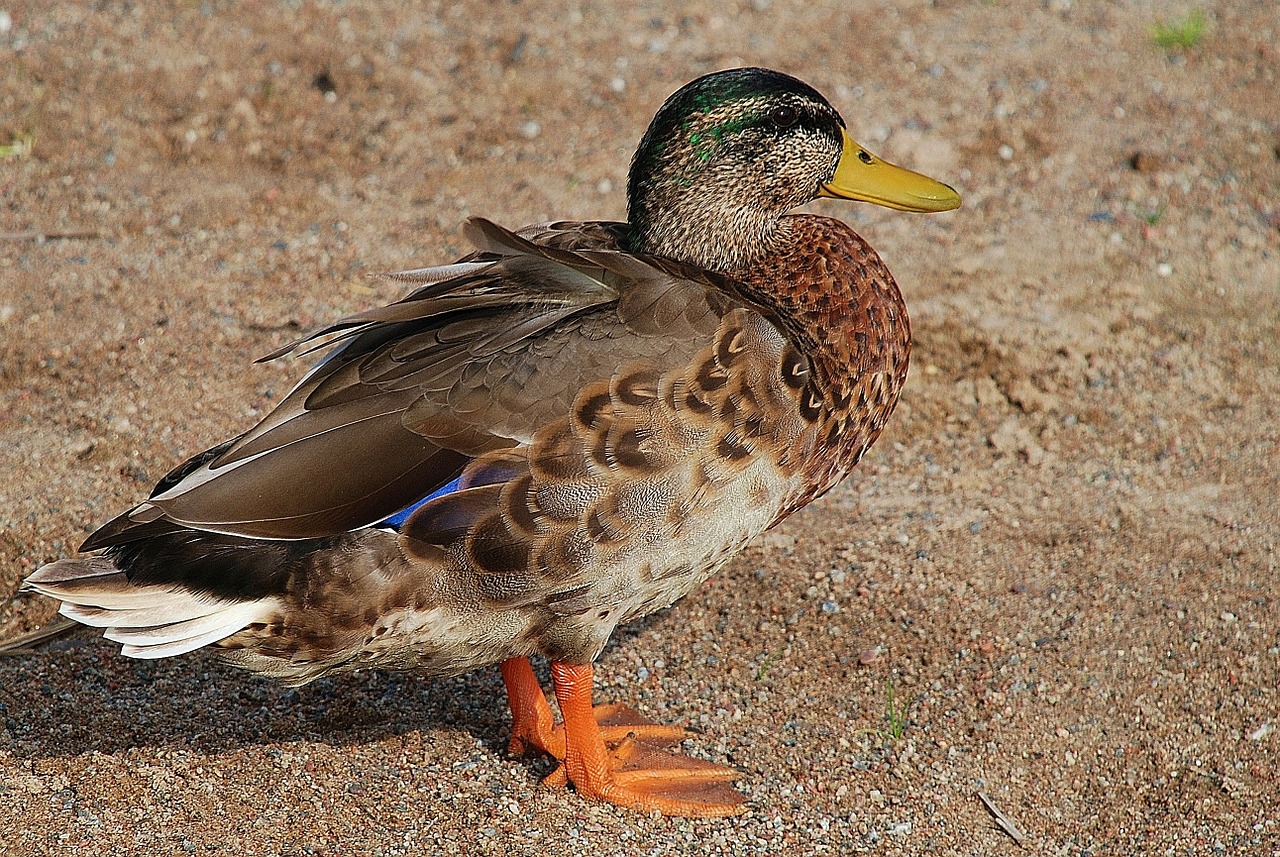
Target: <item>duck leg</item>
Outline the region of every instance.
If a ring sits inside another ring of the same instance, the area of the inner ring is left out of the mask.
[[[682,816],[702,817],[734,815],[744,809],[743,797],[727,783],[738,776],[733,769],[663,751],[659,746],[674,743],[672,728],[647,721],[635,712],[620,706],[592,707],[593,666],[552,662],[551,669],[556,695],[564,721],[564,754],[562,764],[547,780],[554,781],[560,773],[584,796],[640,811]],[[615,723],[618,717],[639,720],[635,723]],[[622,737],[610,746],[605,740],[621,733]]]
[[[512,734],[508,747],[510,754],[521,757],[540,752],[561,760],[565,757],[565,741],[563,728],[556,725],[548,701],[528,659],[524,657],[515,657],[502,662],[499,667],[506,688],[512,716]]]
[[[555,723],[548,701],[528,659],[519,657],[501,662],[500,667],[512,715],[512,735],[508,748],[511,755],[524,756],[540,753],[564,761],[566,753],[564,727]],[[631,737],[641,738],[650,746],[663,747],[678,743],[690,734],[686,728],[655,723],[629,707],[619,703],[593,706],[592,712],[604,741],[612,745]],[[562,768],[551,774],[552,784],[565,784]]]

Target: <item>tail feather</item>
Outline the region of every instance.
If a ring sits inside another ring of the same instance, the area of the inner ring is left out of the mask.
[[[108,639],[122,644],[122,655],[142,659],[153,659],[183,654],[230,637],[247,626],[266,617],[261,604],[250,602],[230,608],[204,620],[194,620],[176,625],[150,629],[111,629],[104,635]],[[170,639],[181,627],[197,633],[176,639]],[[210,627],[196,624],[214,618],[222,618],[222,623]]]
[[[43,585],[81,584],[92,578],[121,574],[119,570],[111,563],[100,557],[86,560],[63,560],[43,565],[25,579],[24,585],[38,589]]]
[[[190,597],[187,601],[174,598],[158,599],[133,606],[103,607],[65,601],[59,611],[63,616],[85,625],[100,628],[118,627],[141,628],[172,623],[175,614],[181,614],[191,620],[219,613],[235,602]],[[138,587],[144,591],[139,594],[139,599],[146,596],[146,588]]]
[[[266,541],[186,529],[151,535],[87,556],[64,559],[41,568],[26,579],[26,588],[61,601],[60,613],[67,619],[104,630],[104,637],[121,645],[124,656],[147,659],[173,656],[211,645],[235,664],[298,686],[329,672],[382,664],[405,667],[424,662],[412,637],[436,607],[422,596],[439,588],[432,575],[436,566],[421,558],[412,566],[396,533],[371,528],[336,536],[296,542]],[[439,671],[458,671],[469,652],[461,647],[450,647]],[[421,544],[422,556],[436,560],[437,545]]]
[[[122,644],[122,655],[147,659],[183,654],[231,636],[251,624],[268,620],[280,607],[276,597],[237,601],[191,591],[172,584],[134,584],[112,562],[108,555],[81,559],[65,559],[40,568],[24,582],[29,589],[62,601],[60,614],[82,624],[105,629],[104,638]]]
[[[210,614],[179,621],[147,626],[128,625],[121,623],[110,626],[104,636],[114,642],[141,647],[181,643],[214,635],[209,641],[217,641],[233,634],[257,619],[263,611],[260,602],[245,602],[238,604],[232,604]]]
[[[110,559],[104,556],[85,559],[66,559],[41,567],[24,581],[25,587],[67,603],[111,610],[125,610],[144,606],[150,608],[171,608],[180,611],[199,599],[193,593],[174,586],[141,586],[131,583],[125,574],[113,565]]]

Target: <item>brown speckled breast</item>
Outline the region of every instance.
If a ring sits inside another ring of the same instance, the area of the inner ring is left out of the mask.
[[[883,261],[867,242],[841,221],[812,215],[798,215],[784,219],[792,238],[785,251],[771,256],[742,277],[753,297],[775,310],[779,322],[801,350],[810,368],[806,388],[812,406],[820,411],[819,444],[803,465],[807,483],[780,514],[779,520],[828,490],[854,467],[879,436],[896,405],[907,376],[911,343],[909,317],[899,288]]]

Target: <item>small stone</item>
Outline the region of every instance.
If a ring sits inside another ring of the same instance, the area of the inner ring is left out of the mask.
[[[75,459],[84,459],[96,448],[98,441],[92,438],[83,438],[72,442],[67,450]]]
[[[1128,163],[1133,170],[1146,173],[1159,171],[1164,167],[1163,159],[1150,153],[1144,152],[1136,152],[1130,158]]]
[[[523,137],[530,140],[536,139],[540,134],[542,129],[539,123],[530,119],[520,127],[520,132]]]

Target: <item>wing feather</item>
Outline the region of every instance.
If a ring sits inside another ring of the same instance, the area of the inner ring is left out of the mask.
[[[257,538],[302,539],[335,534],[379,522],[453,480],[476,456],[529,442],[539,428],[567,414],[578,392],[593,382],[609,379],[623,364],[640,359],[668,366],[687,359],[713,335],[721,317],[744,300],[727,284],[664,261],[623,253],[620,225],[558,223],[514,233],[486,220],[472,219],[464,229],[478,252],[451,265],[400,272],[392,277],[423,284],[400,301],[343,318],[272,353],[269,358],[310,348],[332,348],[275,410],[244,435],[192,459],[165,479],[153,498],[92,535],[85,550],[122,544],[168,524]]]

